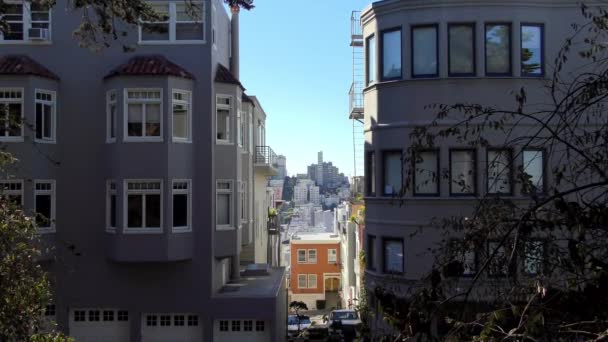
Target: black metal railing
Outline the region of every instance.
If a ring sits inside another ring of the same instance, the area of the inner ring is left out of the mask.
[[[258,164],[264,164],[269,165],[275,167],[277,167],[277,156],[275,152],[268,146],[256,146],[255,163]]]

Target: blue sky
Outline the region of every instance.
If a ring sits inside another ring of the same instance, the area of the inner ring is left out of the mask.
[[[267,143],[279,154],[286,155],[288,172],[292,175],[306,172],[306,166],[316,162],[318,151],[323,150],[325,161],[332,161],[346,176],[353,173],[352,125],[348,117],[348,92],[352,79],[352,51],[350,45],[350,18],[352,10],[362,10],[372,0],[318,0],[304,1],[256,0],[253,11],[241,11],[240,19],[241,37],[241,79],[249,94],[257,96],[267,114]]]

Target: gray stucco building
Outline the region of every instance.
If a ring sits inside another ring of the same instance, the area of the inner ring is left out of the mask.
[[[4,124],[0,140],[20,161],[3,176],[4,189],[21,198],[25,210],[39,213],[41,241],[48,247],[40,260],[52,277],[54,301],[45,314],[58,323],[57,328],[83,341],[282,341],[285,335],[285,270],[259,265],[242,272],[241,249],[254,243],[259,229],[266,233],[266,217],[254,215],[254,175],[272,176],[276,171],[273,151],[261,145],[265,117],[253,120],[255,103],[244,95],[244,86],[239,82],[238,13],[228,15],[222,0],[195,1],[199,15],[188,14],[183,1],[151,1],[159,12],[167,14],[167,21],[128,28],[122,43],[135,46],[134,53],[123,52],[120,44],[95,52],[80,47],[71,34],[79,26],[82,14],[66,10],[68,0],[61,0],[50,10],[19,1],[9,6],[11,32],[0,37],[0,102],[6,105]],[[144,26],[151,25],[161,29],[149,33]]]
[[[413,183],[404,191],[402,170],[410,166],[402,164],[402,155],[410,146],[410,134],[415,127],[430,125],[438,111],[427,106],[433,104],[475,103],[500,108],[515,108],[515,101],[512,91],[525,87],[529,105],[547,103],[546,81],[551,77],[553,60],[572,30],[570,24],[581,20],[579,9],[574,1],[538,0],[527,1],[387,0],[372,3],[361,14],[362,32],[357,38],[365,51],[364,104],[350,111],[363,109],[365,120],[365,183],[366,220],[364,244],[367,259],[366,288],[372,292],[377,285],[383,285],[403,296],[432,270],[434,257],[430,250],[446,237],[432,223],[433,219],[470,215],[479,197],[496,193],[523,204],[530,199],[519,184],[513,181],[513,173],[520,168],[529,175],[534,187],[540,191],[553,181],[547,165],[551,165],[551,158],[546,151],[522,146],[504,146],[505,137],[498,134],[488,141],[488,146],[470,146],[449,138],[433,149],[419,152],[420,162],[414,171]],[[474,275],[481,256],[468,253],[462,282],[455,285],[454,290],[466,287],[466,276]],[[533,124],[526,122],[513,131],[525,135]],[[523,274],[524,261],[518,260],[519,274]],[[439,122],[446,127],[454,122]]]

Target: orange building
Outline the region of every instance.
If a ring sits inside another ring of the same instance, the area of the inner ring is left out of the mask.
[[[339,293],[341,285],[341,263],[340,240],[338,235],[325,233],[299,235],[290,241],[290,262],[291,268],[290,285],[291,301],[303,301],[311,309],[336,308],[340,302]]]

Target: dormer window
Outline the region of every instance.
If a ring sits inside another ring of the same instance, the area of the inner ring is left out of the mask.
[[[37,4],[26,2],[14,2],[5,4],[5,13],[3,17],[8,27],[7,31],[0,35],[0,42],[41,42],[50,40],[50,12],[49,8]]]

